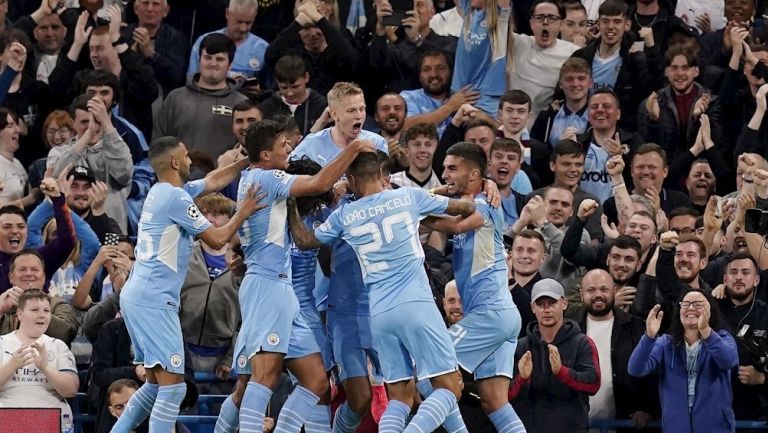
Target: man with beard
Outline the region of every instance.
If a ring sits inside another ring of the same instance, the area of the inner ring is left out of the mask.
[[[462,303],[455,280],[451,280],[446,285],[444,290],[443,307],[445,319],[449,327],[460,321],[463,317],[463,310]]]
[[[606,263],[608,272],[613,279],[616,291],[616,299],[617,307],[622,308],[627,312],[629,306],[633,303],[639,276],[638,272],[644,263],[640,260],[641,254],[641,247],[639,242],[635,238],[625,235],[621,235],[614,240],[608,255]]]
[[[518,307],[522,320],[521,337],[526,335],[527,325],[536,320],[531,308],[531,291],[534,284],[543,278],[539,271],[547,256],[546,244],[542,235],[534,230],[524,230],[515,236],[508,259],[511,276],[509,282],[509,287],[513,300]]]
[[[401,133],[404,129],[406,113],[406,102],[403,97],[396,93],[391,92],[383,95],[376,101],[376,109],[374,117],[380,129],[378,132],[391,146],[399,145]]]
[[[418,70],[419,78],[422,88],[414,90],[404,90],[400,94],[406,102],[407,108],[407,115],[404,128],[421,123],[431,123],[437,125],[440,137],[450,121],[452,114],[458,111],[463,104],[474,104],[479,98],[479,93],[466,87],[452,94],[450,92],[453,62],[449,60],[447,52],[440,50],[429,50],[422,55]]]
[[[583,332],[591,338],[597,348],[599,359],[601,385],[597,393],[589,398],[589,419],[633,419],[636,429],[643,429],[653,413],[659,413],[652,402],[657,399],[654,387],[647,379],[637,379],[628,374],[627,367],[629,359],[645,330],[645,325],[641,318],[631,315],[615,307],[616,289],[613,276],[601,269],[595,269],[588,272],[582,279],[580,292],[583,309],[574,317]]]
[[[713,292],[714,297],[719,298],[718,302],[726,330],[735,336],[745,326],[749,326],[750,330],[768,329],[768,318],[765,302],[755,298],[755,292],[760,282],[757,264],[753,257],[745,253],[734,253],[729,259],[723,277],[723,284],[717,287]],[[742,341],[738,340],[740,366],[732,379],[733,385],[733,407],[736,417],[742,419],[760,419],[766,412],[766,402],[761,391],[766,381],[766,374],[755,368],[760,368],[758,361]]]
[[[224,167],[241,159],[247,157],[247,152],[245,149],[245,134],[248,128],[253,124],[263,119],[263,114],[257,104],[249,99],[247,99],[235,104],[232,108],[232,118],[231,122],[232,133],[235,139],[233,147],[223,153],[217,160],[217,167]],[[237,190],[240,178],[239,174],[227,187],[220,191],[224,196],[233,200],[237,200]]]
[[[708,161],[704,159],[697,159],[691,166],[687,177],[685,181],[685,186],[692,203],[693,208],[702,214],[710,197],[714,194],[717,181]]]
[[[106,214],[104,206],[108,189],[104,182],[96,181],[92,171],[86,166],[79,165],[72,168],[66,177],[69,184],[69,190],[65,193],[68,207],[84,220],[98,236],[99,240],[103,243],[108,233],[122,233],[117,222]]]

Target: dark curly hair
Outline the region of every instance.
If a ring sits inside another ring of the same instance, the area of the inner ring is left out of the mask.
[[[334,203],[335,199],[333,191],[328,191],[320,195],[305,197],[297,197],[295,200],[298,211],[301,216],[306,216],[318,211],[322,205],[330,206]],[[301,175],[316,175],[322,168],[318,163],[303,155],[303,157],[289,161],[289,166],[286,172],[290,174]]]

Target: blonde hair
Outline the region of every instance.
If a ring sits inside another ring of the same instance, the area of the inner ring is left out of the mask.
[[[232,200],[219,193],[211,193],[196,199],[195,203],[199,209],[203,214],[210,213],[217,215],[226,215],[231,216],[234,212],[235,206],[235,202]]]
[[[357,84],[349,82],[337,82],[328,93],[327,96],[328,105],[334,107],[341,103],[346,97],[359,95],[363,95],[363,91]]]
[[[57,224],[55,219],[51,219],[43,228],[42,235],[43,243],[47,244],[49,240],[52,240],[57,230]],[[75,245],[73,249],[66,262],[62,264],[62,268],[66,267],[67,264],[71,262],[74,266],[75,265],[79,264],[80,260],[81,248],[81,244],[80,240],[76,236],[75,241]]]
[[[493,53],[499,51],[501,42],[499,39],[497,34],[499,23],[500,14],[498,9],[496,0],[485,0],[484,9],[486,13],[485,21],[487,25],[486,31],[487,31],[491,44],[491,57],[493,60]],[[462,36],[465,45],[465,49],[469,50],[469,29],[471,26],[472,15],[477,12],[470,8],[464,17]]]

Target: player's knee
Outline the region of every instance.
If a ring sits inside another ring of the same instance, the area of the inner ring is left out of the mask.
[[[304,381],[303,386],[311,391],[320,398],[330,392],[330,387],[329,380],[323,375],[319,375],[317,376],[313,376]]]
[[[370,408],[372,397],[371,391],[369,387],[360,387],[362,388],[347,393],[347,401],[350,409],[357,414],[362,416],[366,414]]]

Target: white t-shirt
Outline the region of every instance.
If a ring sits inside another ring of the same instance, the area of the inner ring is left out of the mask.
[[[9,160],[0,155],[0,182],[4,183],[4,188],[0,194],[0,204],[20,199],[24,196],[24,190],[28,181],[28,177],[26,171],[18,159]]]
[[[58,394],[45,376],[34,364],[30,363],[16,371],[7,383],[0,388],[0,408],[61,408],[62,417],[67,414],[72,420],[72,411],[67,401]],[[64,342],[43,334],[38,340],[46,347],[48,355],[48,362],[54,366],[59,371],[66,371],[78,375],[74,356]],[[6,364],[22,344],[14,332],[0,336],[0,364]]]
[[[587,317],[587,334],[594,342],[598,351],[601,374],[601,381],[600,388],[594,396],[589,397],[589,419],[614,419],[616,411],[612,379],[613,375],[611,357],[611,343],[612,329],[614,322],[614,318],[603,321],[595,321]]]
[[[514,72],[508,76],[508,89],[522,90],[532,98],[532,113],[538,113],[547,107],[553,97],[562,65],[579,47],[569,42],[558,39],[553,46],[543,49],[536,44],[533,36],[514,33]]]

